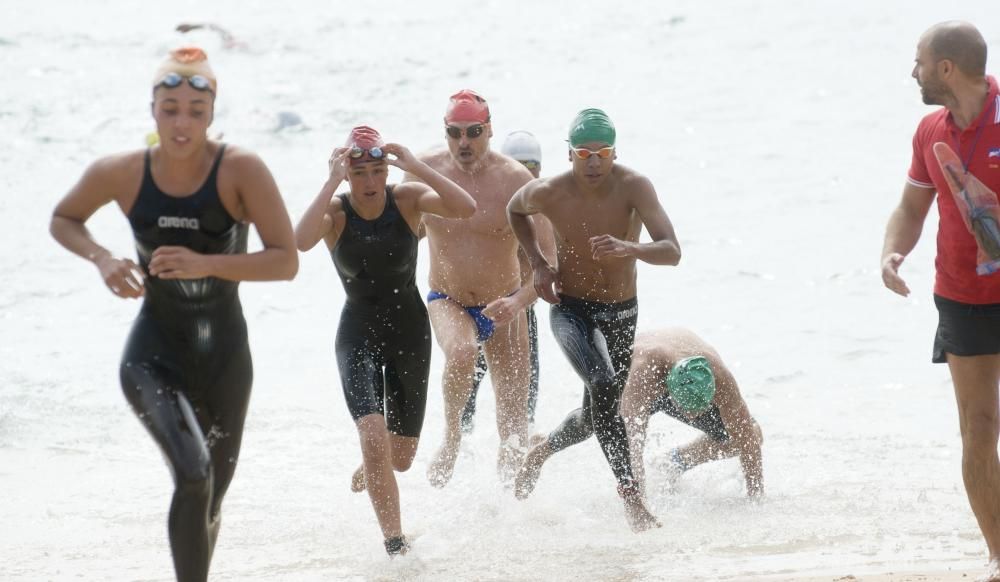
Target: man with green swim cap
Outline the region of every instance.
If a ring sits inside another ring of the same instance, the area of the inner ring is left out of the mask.
[[[588,108],[579,112],[570,127],[569,140],[570,146],[575,148],[589,142],[598,142],[612,147],[615,145],[616,133],[615,127],[605,112],[595,108]]]
[[[616,163],[616,130],[608,115],[597,109],[584,109],[573,119],[568,132],[570,171],[529,182],[514,195],[507,207],[508,220],[532,268],[534,288],[542,299],[552,304],[549,321],[557,342],[586,387],[581,406],[568,414],[561,424],[530,450],[515,477],[515,495],[522,500],[532,493],[544,462],[554,454],[595,435],[616,480],[629,525],[637,532],[661,525],[646,507],[632,470],[625,426],[618,409],[630,366],[638,312],[636,263],[640,260],[651,265],[677,265],[682,254],[673,227],[650,180],[638,172]],[[550,263],[541,252],[537,233],[529,218],[539,215],[546,217],[555,232],[557,264]],[[652,242],[638,242],[644,226]]]
[[[636,339],[632,364],[620,409],[628,430],[633,471],[642,488],[644,482],[643,455],[649,417],[660,411],[704,433],[692,442],[670,451],[659,465],[667,465],[672,481],[685,471],[708,461],[738,457],[745,477],[747,494],[752,497],[763,494],[762,459],[761,452],[762,434],[740,393],[735,379],[718,354],[708,343],[688,329],[672,328],[639,334]]]

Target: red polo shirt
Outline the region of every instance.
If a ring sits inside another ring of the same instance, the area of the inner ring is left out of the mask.
[[[965,225],[932,148],[936,142],[945,142],[955,151],[963,162],[968,161],[968,170],[993,191],[1000,194],[1000,96],[996,79],[988,75],[989,92],[981,115],[963,131],[956,126],[950,112],[945,107],[924,117],[917,129],[913,141],[913,157],[907,181],[917,186],[936,189],[939,224],[937,237],[936,276],[934,293],[951,300],[972,304],[1000,303],[1000,273],[982,276],[976,274],[978,244]]]

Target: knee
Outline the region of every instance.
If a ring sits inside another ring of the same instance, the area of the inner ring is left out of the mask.
[[[175,488],[177,493],[189,498],[205,499],[206,500],[210,497],[213,477],[210,463],[207,460],[204,462],[193,463],[188,466],[183,466],[175,467]]]
[[[412,466],[413,458],[412,456],[393,455],[393,469],[398,472],[406,472]]]
[[[448,363],[466,364],[473,366],[478,353],[478,344],[474,342],[457,341],[446,348],[445,353]]]
[[[997,413],[978,411],[963,415],[962,429],[963,447],[966,456],[977,458],[988,456],[996,457],[996,449],[998,437]]]
[[[363,451],[384,451],[386,444],[387,436],[385,426],[380,415],[369,415],[364,417],[357,422],[357,426],[359,437],[361,447]]]
[[[592,391],[592,395],[596,393],[600,395],[607,394],[613,391],[616,385],[616,378],[614,373],[609,370],[603,369],[595,369],[590,371],[586,381]]]

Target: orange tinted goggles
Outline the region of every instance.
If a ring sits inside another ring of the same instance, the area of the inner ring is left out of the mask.
[[[600,158],[605,159],[610,158],[613,154],[615,149],[614,146],[608,146],[595,151],[585,148],[571,148],[571,151],[579,158],[584,160],[589,158],[593,155],[596,155]]]

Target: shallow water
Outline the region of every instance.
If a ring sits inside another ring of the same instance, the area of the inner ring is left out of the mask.
[[[619,134],[619,161],[650,176],[677,230],[685,254],[680,268],[640,267],[640,330],[668,324],[689,326],[712,342],[732,365],[752,411],[765,431],[765,500],[746,502],[736,461],[719,462],[686,474],[672,493],[651,469],[651,504],[665,527],[636,537],[626,527],[609,471],[593,439],[550,460],[531,499],[519,503],[498,484],[492,467],[497,443],[489,389],[483,391],[477,429],[464,446],[453,482],[442,492],[429,487],[423,472],[441,437],[440,353],[435,351],[425,434],[413,470],[400,476],[405,530],[416,537],[412,555],[388,562],[367,498],[347,491],[360,451],[339,389],[332,351],[343,293],[324,250],[307,253],[295,282],[242,286],[257,375],[239,470],[226,500],[224,527],[212,570],[216,580],[640,580],[745,579],[769,575],[870,572],[926,566],[977,567],[985,553],[962,487],[957,422],[947,369],[928,363],[936,316],[931,299],[934,215],[903,270],[914,295],[902,300],[883,289],[877,269],[883,231],[906,177],[912,132],[927,109],[909,75],[917,36],[933,22],[958,16],[978,23],[995,53],[1000,43],[1000,5],[993,2],[818,2],[634,2],[612,8],[596,2],[512,4],[507,2],[342,4],[185,1],[155,4],[110,0],[102,3],[10,2],[0,20],[0,62],[6,74],[0,105],[1,214],[8,217],[0,258],[0,416],[0,578],[7,580],[171,580],[164,520],[171,489],[168,471],[119,393],[116,362],[138,303],[117,300],[105,291],[92,267],[61,250],[45,233],[50,210],[92,159],[138,146],[153,124],[148,113],[149,76],[166,49],[185,42],[204,44],[221,79],[214,131],[259,153],[272,169],[294,219],[303,212],[324,180],[327,155],[353,124],[366,123],[418,151],[444,142],[439,126],[447,95],[466,86],[490,99],[498,147],[507,131],[527,128],[542,139],[546,175],[567,168],[562,140],[571,117],[583,106],[601,106],[614,118]],[[580,385],[549,335],[542,308],[542,384],[537,429],[550,430],[580,401]],[[125,255],[133,254],[127,222],[109,207],[88,223],[101,243]],[[225,51],[208,32],[184,37],[171,31],[181,21],[217,21],[250,45],[247,51]],[[673,421],[655,417],[648,462],[695,433]]]

